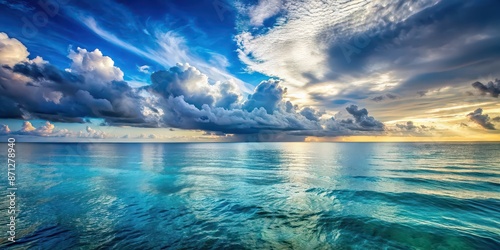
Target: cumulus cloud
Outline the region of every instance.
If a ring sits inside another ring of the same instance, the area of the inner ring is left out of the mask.
[[[249,95],[248,99],[242,107],[248,111],[251,111],[258,108],[264,108],[271,115],[277,107],[277,106],[281,101],[284,95],[288,90],[279,85],[280,81],[272,79],[270,80],[261,82],[255,89],[253,94]]]
[[[373,117],[372,116],[368,116],[368,112],[366,108],[359,109],[357,105],[352,105],[346,108],[346,109],[350,115],[351,114],[354,118],[354,122],[350,119],[343,121],[344,123],[348,124],[350,129],[355,130],[360,130],[369,131],[371,130],[380,131],[384,129],[384,125],[382,122],[378,121]]]
[[[358,110],[357,106],[347,107],[354,119],[338,120],[334,119],[326,121],[320,119],[324,112],[317,111],[310,107],[299,109],[289,102],[284,100],[286,89],[280,86],[280,80],[272,80],[262,81],[249,96],[247,100],[241,103],[236,103],[229,109],[212,104],[217,102],[203,103],[200,108],[197,98],[187,101],[185,96],[165,87],[170,85],[172,81],[168,83],[162,82],[158,86],[154,86],[160,81],[153,80],[153,87],[155,95],[152,101],[156,104],[164,115],[161,119],[165,126],[187,129],[196,129],[208,131],[215,131],[228,134],[285,133],[300,135],[329,135],[351,133],[355,131],[383,131],[383,124],[371,117],[366,109]],[[211,100],[204,95],[200,98]],[[187,97],[192,93],[188,92]]]
[[[498,97],[500,94],[500,79],[495,79],[495,81],[491,81],[486,84],[484,84],[480,82],[474,82],[472,85],[473,87],[479,91],[481,95],[485,95],[488,94],[492,97],[498,98]]]
[[[475,123],[488,130],[495,130],[495,125],[490,122],[490,118],[487,114],[483,114],[483,111],[480,107],[473,112],[470,113],[466,116],[470,119],[469,120]]]
[[[88,126],[87,126],[85,131],[71,131],[67,129],[57,129],[55,125],[48,121],[44,124],[36,128],[30,121],[24,121],[20,129],[16,131],[11,131],[7,125],[0,124],[0,135],[8,135],[28,136],[45,137],[57,137],[80,138],[91,138],[96,139],[113,138],[114,136],[108,134],[102,131],[94,129]]]
[[[102,139],[111,137],[113,136],[109,135],[103,131],[97,130],[94,129],[89,126],[87,126],[85,132],[80,131],[78,135],[78,137],[89,138]]]
[[[7,34],[0,32],[0,64],[3,65],[13,66],[15,64],[26,60],[29,54],[27,48],[18,40],[14,38],[9,38]]]
[[[155,92],[167,97],[170,96],[176,97],[183,96],[186,101],[193,104],[199,108],[204,104],[211,106],[214,104],[218,92],[215,86],[209,84],[208,77],[192,66],[188,64],[176,64],[178,65],[167,70],[163,70],[153,73],[151,77],[152,84],[150,88]]]
[[[56,133],[54,125],[48,121],[43,125],[37,128],[33,126],[31,122],[25,120],[20,130],[12,132],[13,134],[20,135],[24,135],[41,136],[45,137],[50,136],[60,136],[65,133],[58,133],[61,132],[66,132],[64,131],[57,131],[57,133]]]
[[[0,135],[2,135],[9,134],[11,131],[9,127],[7,126],[9,125],[2,125],[4,124],[0,125]]]
[[[36,128],[30,123],[32,122],[26,121],[25,121],[22,126],[21,130],[18,131],[21,133],[29,133],[36,130]]]
[[[78,47],[76,51],[71,50],[68,56],[72,61],[71,67],[68,71],[85,77],[88,82],[95,82],[100,83],[102,82],[123,81],[124,73],[118,67],[114,66],[114,62],[109,56],[104,56],[100,50],[96,49],[93,51],[88,51],[84,49]]]
[[[137,90],[131,88],[123,79],[123,72],[116,66],[111,58],[105,56],[97,49],[91,52],[77,47],[77,51],[70,51],[69,57],[72,61],[71,67],[66,70],[61,70],[38,57],[32,60],[26,58],[10,56],[0,60],[3,65],[0,69],[0,111],[0,118],[16,118],[23,119],[38,118],[53,121],[85,123],[85,117],[102,118],[109,124],[138,124],[147,125],[148,121],[142,112],[144,106]],[[26,48],[15,39],[6,37],[5,33],[0,33],[3,38],[2,44],[14,44],[9,46],[0,46],[0,54],[5,54],[12,50],[12,46],[16,45],[16,50],[24,51]],[[155,126],[153,123],[148,126]]]
[[[384,131],[384,125],[368,114],[366,108],[360,109],[354,105],[347,107],[348,114],[353,118],[341,119],[329,118],[323,119],[325,112],[309,107],[299,107],[286,99],[287,88],[283,87],[281,80],[273,79],[262,81],[247,98],[243,97],[239,87],[233,80],[213,81],[206,75],[187,63],[180,63],[170,69],[157,71],[151,75],[151,85],[133,88],[123,81],[123,72],[115,65],[113,60],[97,49],[93,51],[78,48],[68,54],[72,62],[70,69],[61,70],[40,58],[33,59],[21,58],[11,60],[0,69],[0,85],[4,91],[0,93],[1,111],[0,118],[13,118],[24,119],[39,118],[54,122],[84,122],[89,118],[102,118],[104,125],[150,127],[166,127],[201,130],[224,134],[242,134],[247,135],[263,133],[280,135],[271,138],[281,138],[285,135],[341,135],[372,131]],[[54,136],[56,130],[50,122],[36,129],[27,121],[19,133],[44,136]],[[87,126],[86,131],[78,132],[77,137],[104,138],[110,136]],[[10,38],[5,40],[11,43],[20,45]],[[57,130],[60,135],[72,132]]]
[[[314,121],[320,121],[321,116],[325,114],[325,112],[316,110],[310,107],[304,107],[300,112],[300,114],[309,120]],[[287,112],[291,112],[291,108],[290,110],[287,106]],[[289,103],[288,101],[287,104]]]

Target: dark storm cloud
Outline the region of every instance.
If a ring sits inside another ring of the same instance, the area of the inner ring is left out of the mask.
[[[494,122],[500,122],[500,116],[499,116],[492,118],[491,121]]]
[[[490,130],[495,130],[495,126],[490,122],[490,117],[486,114],[483,115],[483,111],[480,107],[473,112],[469,113],[467,116],[469,119],[470,120],[484,128]]]
[[[500,93],[500,81],[499,79],[495,79],[495,82],[491,81],[486,84],[484,84],[480,82],[474,82],[472,85],[473,87],[479,91],[481,95],[485,95],[488,94],[493,97],[498,98],[498,97]]]
[[[1,93],[0,95],[0,118],[9,118],[7,119],[23,118],[23,113],[21,109],[21,106],[17,102],[10,98],[2,95]],[[7,90],[2,90],[3,93],[7,92],[5,91]],[[0,85],[2,81],[0,79]]]
[[[352,105],[346,108],[347,112],[353,116],[355,120],[353,121],[350,119],[342,121],[344,123],[349,125],[348,127],[353,130],[369,131],[371,130],[380,131],[384,129],[384,124],[379,121],[377,121],[374,117],[370,116],[368,116],[368,112],[366,108],[359,109],[357,105]]]

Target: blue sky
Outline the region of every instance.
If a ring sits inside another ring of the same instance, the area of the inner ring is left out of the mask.
[[[498,103],[500,54],[500,19],[496,13],[500,3],[493,0],[468,2],[449,0],[391,1],[298,1],[275,0],[243,1],[149,1],[145,3],[134,1],[20,1],[0,0],[2,84],[4,91],[0,96],[2,133],[39,140],[76,140],[83,138],[208,141],[271,140],[333,140],[354,138],[370,140],[386,139],[479,140],[500,138],[495,125],[500,114]]]

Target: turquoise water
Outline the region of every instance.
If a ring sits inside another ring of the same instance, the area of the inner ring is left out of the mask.
[[[161,248],[184,249],[198,248],[253,249],[500,249],[500,144],[357,143],[196,143],[190,144],[17,144],[17,201],[21,211],[17,223],[17,245],[6,244],[7,218],[6,177],[1,182],[0,220],[2,235],[0,248],[10,246],[21,249],[157,249]],[[6,162],[6,145],[1,145],[0,160]]]

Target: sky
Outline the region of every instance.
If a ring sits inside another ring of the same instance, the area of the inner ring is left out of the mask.
[[[211,0],[148,1],[0,0],[0,138],[14,137],[22,141],[62,142],[77,141],[225,142],[240,141],[500,141],[500,20],[498,0],[461,1],[457,0],[364,0],[312,1],[265,0],[243,1]]]

